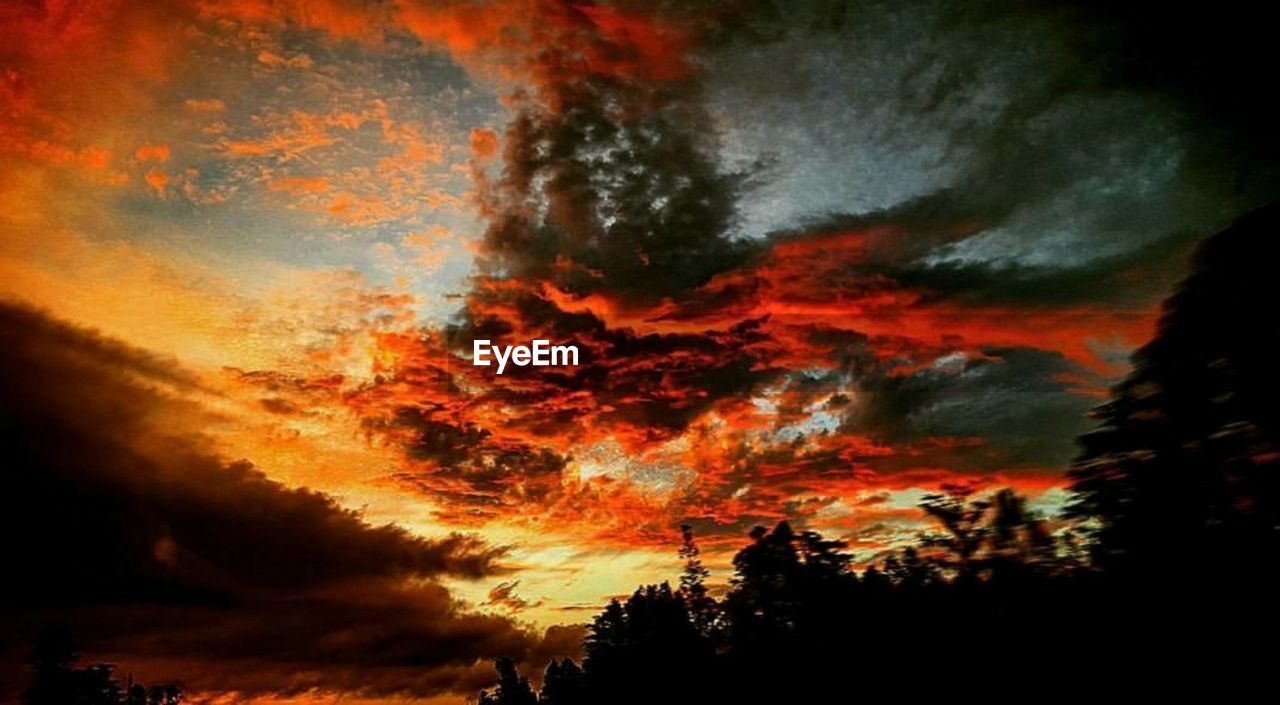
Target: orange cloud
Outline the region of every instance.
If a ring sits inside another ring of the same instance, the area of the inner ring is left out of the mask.
[[[188,99],[184,101],[184,105],[187,110],[198,113],[218,113],[226,111],[226,104],[221,99]]]
[[[162,198],[166,196],[166,189],[170,179],[165,171],[158,169],[151,169],[146,173],[145,178],[147,184],[153,191],[158,196]]]
[[[960,480],[1046,492],[1062,482],[1054,469],[1009,463],[981,434],[897,439],[841,422],[844,409],[866,402],[857,383],[873,375],[904,378],[955,352],[979,359],[993,346],[1058,352],[1083,368],[1071,382],[1073,393],[1096,393],[1094,373],[1113,373],[1103,348],[1129,346],[1148,337],[1155,312],[1084,304],[1037,308],[969,303],[896,280],[885,266],[910,235],[893,228],[820,232],[776,240],[745,265],[720,272],[687,294],[639,305],[605,289],[579,295],[546,280],[477,277],[455,326],[421,330],[410,295],[373,290],[338,277],[319,284],[288,280],[267,300],[252,299],[233,286],[206,288],[203,270],[157,264],[157,255],[131,247],[98,245],[32,212],[46,206],[14,197],[3,203],[25,234],[3,242],[3,290],[214,369],[230,368],[218,382],[224,419],[209,432],[229,455],[253,457],[276,478],[332,490],[376,514],[429,530],[441,523],[523,530],[523,541],[550,535],[595,549],[667,547],[679,521],[703,521],[711,545],[751,524],[790,516],[857,536],[866,550],[881,550],[908,535],[917,516],[909,492]],[[45,167],[76,170],[98,183],[128,178],[111,170],[112,153],[126,157],[139,139],[119,137],[119,124],[154,111],[153,89],[191,57],[183,49],[193,27],[211,24],[256,36],[287,26],[378,45],[386,30],[409,30],[430,48],[443,48],[470,69],[521,80],[552,117],[563,107],[550,87],[596,78],[642,86],[688,78],[689,29],[619,7],[523,0],[376,3],[336,0],[315,2],[135,3],[108,1],[83,5],[7,4],[0,8],[0,53],[18,59],[0,80],[0,150]],[[423,272],[438,267],[453,236],[443,228],[421,228],[423,210],[460,204],[426,177],[426,168],[462,151],[375,99],[355,107],[257,114],[243,133],[234,114],[216,125],[213,148],[249,171],[261,160],[273,165],[252,173],[283,203],[353,227],[407,222],[414,232],[380,250],[410,257]],[[468,363],[466,342],[480,334],[514,343],[540,337],[581,345],[585,361],[575,370],[514,370],[500,378]],[[176,191],[196,201],[194,169],[158,168],[171,157],[168,143],[137,147],[147,187],[161,198]],[[355,139],[369,132],[384,150],[350,173],[315,169],[311,158]],[[258,64],[277,69],[314,68],[311,57],[247,44]],[[499,157],[503,141],[493,129],[471,129],[468,148],[478,161]],[[196,120],[228,112],[222,98],[169,96]],[[509,584],[487,595],[494,605],[532,609]],[[553,266],[591,278],[601,274],[562,256]],[[35,188],[39,178],[12,170],[3,183]]]
[[[639,80],[667,81],[684,77],[689,71],[684,59],[691,37],[684,29],[664,24],[656,18],[589,3],[572,4],[550,0],[496,0],[478,3],[460,2],[439,3],[411,0],[400,5],[395,20],[429,45],[443,47],[464,63],[498,67],[499,74],[520,76],[544,84],[592,75],[610,75]]]
[[[470,143],[472,152],[477,158],[484,159],[490,159],[498,154],[500,136],[493,130],[481,128],[473,128],[470,133]]]
[[[164,144],[157,144],[153,145],[145,145],[138,148],[135,152],[135,158],[140,162],[152,161],[167,162],[170,157],[170,149],[168,145]]]
[[[0,90],[7,102],[0,119],[0,150],[42,158],[60,152],[80,153],[97,147],[94,143],[107,128],[127,115],[145,114],[153,103],[152,88],[158,85],[186,60],[181,51],[185,37],[171,30],[173,25],[186,25],[195,18],[191,8],[182,3],[161,5],[110,0],[91,4],[49,2],[5,3],[0,12],[0,54],[6,67]]]
[[[273,68],[284,68],[307,69],[313,67],[313,60],[308,56],[304,54],[299,54],[287,57],[278,54],[268,50],[264,50],[258,53],[257,59],[260,63]]]
[[[332,186],[327,179],[320,177],[289,176],[274,179],[268,182],[268,188],[273,191],[282,191],[294,195],[323,193],[330,190]]]

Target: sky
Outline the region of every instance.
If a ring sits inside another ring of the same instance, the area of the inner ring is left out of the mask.
[[[1199,239],[1280,193],[1274,109],[1258,89],[1272,81],[1259,27],[1230,2],[1209,15],[1146,5],[981,2],[414,0],[32,0],[0,3],[0,280],[7,432],[19,439],[6,537],[38,531],[18,549],[37,569],[5,619],[19,627],[54,618],[82,624],[85,651],[151,679],[179,680],[198,698],[291,702],[324,699],[458,702],[492,677],[486,659],[511,654],[529,665],[576,652],[582,624],[611,597],[678,575],[679,525],[692,525],[719,586],[751,527],[785,520],[844,540],[862,565],[912,541],[928,526],[916,504],[944,486],[1013,487],[1050,515],[1066,501],[1064,476],[1093,408],[1125,372]],[[481,368],[469,362],[476,338],[516,345],[541,337],[581,348],[574,368]]]

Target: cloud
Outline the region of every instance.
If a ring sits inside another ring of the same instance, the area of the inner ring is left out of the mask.
[[[313,67],[314,63],[309,56],[302,54],[286,57],[268,50],[264,50],[258,53],[258,61],[267,66],[275,68],[309,69]]]
[[[1245,115],[1274,114],[1247,85],[1257,78],[1257,66],[1232,33],[1251,34],[1244,7],[1200,27],[1184,13],[1162,13],[1158,21],[1145,22],[1135,10],[1104,7],[1027,6],[1017,2],[989,2],[980,13],[953,2],[909,2],[886,5],[859,3],[795,3],[782,12],[774,2],[699,51],[712,113],[722,127],[722,162],[732,164],[768,156],[769,166],[741,207],[744,233],[757,236],[835,214],[850,214],[862,226],[897,225],[919,246],[917,266],[950,272],[1011,274],[1026,295],[1159,299],[1157,290],[1111,292],[1115,264],[1139,255],[1180,263],[1190,243],[1277,192],[1276,135]],[[1147,271],[1167,288],[1180,272],[1177,266]],[[790,67],[786,82],[764,80],[778,64]],[[1229,116],[1225,104],[1251,104],[1252,108]]]
[[[745,260],[751,248],[728,237],[740,176],[719,171],[714,159],[715,138],[699,100],[699,88],[684,64],[685,33],[653,17],[643,17],[596,5],[565,7],[547,2],[542,9],[547,22],[539,49],[526,60],[532,86],[513,100],[515,116],[505,131],[504,169],[499,180],[482,184],[482,208],[489,222],[484,238],[482,262],[494,275],[545,281],[576,297],[605,292],[623,304],[656,302],[665,296],[677,296],[707,281],[711,276]]]
[[[272,482],[246,462],[226,463],[210,453],[199,431],[215,416],[194,400],[201,383],[172,362],[51,320],[31,310],[4,306],[0,313],[5,342],[0,354],[4,393],[5,483],[13,505],[3,514],[5,551],[25,572],[4,586],[4,620],[22,632],[49,620],[74,624],[87,652],[156,668],[196,690],[277,693],[313,689],[425,695],[470,691],[485,679],[483,660],[505,653],[528,657],[543,653],[540,638],[502,619],[468,613],[436,580],[444,576],[475,578],[495,574],[502,551],[467,535],[425,540],[393,526],[371,526],[324,495]]]
[[[500,137],[495,131],[489,129],[473,128],[470,133],[470,142],[472,153],[479,159],[488,159],[497,155],[499,147]]]
[[[198,113],[219,113],[226,110],[226,106],[225,102],[219,99],[198,99],[193,98],[184,100],[184,105],[187,110]]]
[[[977,161],[960,185],[915,195],[886,208],[817,218],[755,240],[739,237],[737,212],[771,171],[765,167],[727,168],[705,98],[719,62],[736,50],[770,52],[793,31],[802,36],[833,31],[818,27],[714,35],[691,14],[616,15],[593,6],[570,9],[548,8],[533,54],[518,22],[509,35],[485,26],[414,31],[461,54],[493,52],[504,55],[527,85],[509,101],[514,114],[502,139],[502,171],[494,178],[476,169],[486,231],[479,248],[480,268],[456,321],[417,340],[388,341],[387,376],[348,398],[371,432],[399,443],[407,455],[399,479],[408,487],[445,500],[440,516],[464,524],[527,520],[560,527],[592,522],[597,540],[662,541],[681,518],[703,518],[726,533],[782,516],[812,516],[845,493],[911,481],[927,487],[953,479],[1051,475],[1069,459],[1071,430],[1043,439],[1049,430],[1081,428],[1094,390],[1116,371],[1115,350],[1141,343],[1155,317],[1151,302],[1135,298],[1121,307],[1089,286],[1133,276],[1152,256],[1123,251],[1078,267],[1042,267],[1031,261],[952,257],[1009,220],[1024,206],[1072,185],[1085,168],[1065,154],[1024,155],[1000,142],[1010,133],[988,123],[974,126],[974,139],[999,151]],[[566,370],[516,369],[500,378],[467,362],[471,339],[516,343],[539,337],[574,344],[584,353],[581,366]],[[978,96],[935,89],[942,106],[915,109],[968,120]],[[1009,407],[1037,418],[1026,433],[997,429]],[[1162,241],[1150,247],[1172,269],[1178,244]],[[497,140],[486,137],[474,151],[480,161],[497,154]],[[622,449],[608,464],[588,460],[602,447]],[[1011,130],[1031,129],[1010,105]],[[708,59],[709,74],[693,70],[693,58]],[[901,80],[952,85],[931,75]],[[928,86],[911,86],[914,98],[924,101]],[[658,44],[675,51],[655,59]]]
[[[126,384],[107,369],[78,408],[59,408],[50,428],[80,417],[117,419],[133,441],[77,426],[104,458],[132,457],[138,472],[101,471],[118,498],[172,496],[222,517],[208,490],[158,471],[179,461],[244,507],[298,519],[306,545],[255,539],[275,524],[255,515],[230,533],[251,547],[228,558],[184,515],[147,499],[116,502],[139,531],[120,588],[179,601],[167,612],[148,604],[104,622],[95,642],[161,663],[160,642],[182,645],[173,659],[202,683],[262,688],[457,688],[481,676],[466,660],[494,645],[535,653],[537,639],[451,604],[437,583],[489,549],[470,544],[427,543],[365,526],[316,495],[297,495],[204,449],[203,430],[279,477],[363,495],[371,476],[415,495],[405,513],[536,543],[576,541],[590,551],[666,549],[680,521],[693,521],[719,557],[749,524],[787,518],[846,534],[875,551],[911,536],[919,490],[956,481],[1042,492],[1056,485],[1084,411],[1151,329],[1157,300],[1180,271],[1190,241],[1277,189],[1275,108],[1265,103],[1264,22],[1221,22],[1183,13],[991,3],[695,3],[243,1],[228,3],[95,3],[76,13],[50,2],[5,7],[3,57],[16,67],[1,83],[0,141],[17,166],[4,170],[5,210],[23,237],[5,238],[8,290],[173,350],[205,365],[229,365],[216,409],[249,404],[259,416],[233,433],[169,381],[135,370]],[[349,263],[401,279],[394,290],[366,287],[349,271],[323,285],[287,279],[268,303],[161,258],[138,233],[201,234],[215,255],[274,258]],[[466,359],[476,336],[517,344],[538,336],[580,345],[584,363],[573,369],[513,369],[500,378]],[[257,624],[276,614],[310,640],[281,646],[288,659],[235,652],[201,671],[211,633],[251,651],[275,638]],[[421,636],[481,644],[444,664]],[[263,551],[305,555],[315,574],[282,573]],[[487,599],[515,608],[521,599],[506,578]],[[443,303],[421,324],[422,285]],[[375,566],[339,550],[348,540],[379,560]],[[99,189],[113,183],[133,192],[116,202]],[[71,177],[74,192],[32,186]],[[238,612],[199,601],[232,596]],[[434,665],[410,673],[410,654]],[[479,233],[464,207],[480,207]]]
[[[285,192],[295,196],[306,194],[322,193],[331,190],[332,186],[327,179],[319,177],[287,176],[274,179],[268,183],[268,190]]]
[[[145,176],[145,180],[147,184],[153,191],[157,197],[164,198],[166,194],[166,189],[171,179],[166,172],[160,169],[149,169]]]
[[[169,160],[170,156],[170,149],[168,145],[162,144],[153,144],[140,146],[135,152],[135,158],[140,162],[152,161],[165,162]]]
[[[926,438],[962,440],[941,445],[950,466],[957,469],[986,465],[1040,468],[1060,466],[1076,452],[1075,438],[1089,428],[1088,412],[1097,400],[1074,392],[1071,385],[1082,372],[1058,353],[1030,348],[992,349],[977,357],[959,353],[938,359],[931,365],[908,374],[863,377],[858,384],[858,400],[849,406],[842,421],[849,429],[872,434],[890,443]],[[965,448],[963,438],[981,441]]]
[[[517,595],[516,590],[520,584],[519,580],[500,582],[489,591],[487,600],[484,604],[488,606],[494,606],[501,607],[511,612],[518,612],[541,606],[543,601],[532,602]]]

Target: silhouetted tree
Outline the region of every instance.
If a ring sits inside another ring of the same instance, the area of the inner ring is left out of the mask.
[[[1270,651],[1258,648],[1277,628],[1273,573],[1280,546],[1280,388],[1280,316],[1271,301],[1278,286],[1271,271],[1280,251],[1280,204],[1255,212],[1206,242],[1197,255],[1194,273],[1168,302],[1156,338],[1134,355],[1135,369],[1098,411],[1101,427],[1081,440],[1085,450],[1072,468],[1071,528],[1041,516],[1010,488],[982,494],[958,485],[925,497],[920,508],[942,528],[856,575],[844,544],[781,522],[772,531],[758,526],[733,560],[735,572],[727,596],[717,603],[706,590],[707,573],[689,527],[682,527],[683,576],[675,594],[666,584],[642,588],[625,601],[613,600],[590,626],[582,670],[568,661],[548,667],[543,703],[704,703],[849,702],[876,689],[894,696],[956,697],[958,684],[990,683],[983,697],[1005,700],[1033,693],[1089,689],[1090,696],[1111,692],[1141,661],[1178,674],[1215,673],[1215,685],[1271,672]],[[509,665],[503,682],[523,682]]]
[[[41,631],[28,658],[34,672],[31,686],[20,696],[24,705],[178,705],[182,698],[182,691],[175,685],[153,686],[148,700],[146,688],[140,684],[123,687],[115,677],[113,666],[106,664],[94,664],[78,668],[75,665],[79,658],[69,633],[64,629],[52,628]]]
[[[181,701],[183,697],[181,690],[178,686],[171,684],[164,685],[155,685],[150,688],[148,692],[150,705],[178,705]]]
[[[527,678],[519,674],[513,660],[509,658],[500,658],[495,661],[495,665],[498,675],[498,684],[493,691],[480,693],[479,705],[538,705],[538,699]]]
[[[946,485],[943,493],[926,495],[920,505],[923,510],[938,521],[946,529],[946,534],[926,536],[926,545],[943,548],[947,552],[946,566],[954,570],[962,580],[973,577],[976,572],[975,557],[981,547],[986,534],[983,520],[990,506],[988,501],[971,499],[975,489],[966,485]]]
[[[938,562],[922,558],[917,548],[909,546],[901,551],[890,555],[884,560],[883,579],[900,591],[907,592],[916,592],[944,583],[944,578]],[[872,565],[864,575],[864,582],[879,576],[879,572]]]
[[[752,542],[734,558],[735,574],[723,608],[728,622],[729,642],[727,652],[733,674],[734,698],[762,702],[813,695],[814,674],[835,666],[832,661],[841,652],[831,648],[856,632],[857,602],[853,599],[857,586],[857,576],[850,570],[851,556],[842,552],[844,542],[826,540],[813,531],[796,532],[784,520],[771,531],[759,526],[751,534]]]
[[[706,583],[710,573],[702,563],[699,550],[694,539],[693,529],[689,524],[685,524],[680,526],[682,542],[678,555],[685,561],[684,569],[680,580],[680,592],[695,625],[704,636],[715,639],[716,626],[718,617],[718,607],[716,601],[710,596]]]
[[[1212,576],[1214,582],[1239,578],[1252,581],[1271,570],[1270,562],[1257,562],[1259,556],[1275,557],[1280,546],[1280,369],[1274,357],[1280,348],[1280,315],[1274,303],[1278,291],[1274,269],[1280,250],[1280,203],[1252,212],[1204,242],[1195,256],[1192,274],[1166,302],[1156,337],[1133,356],[1134,371],[1114,389],[1112,399],[1095,411],[1102,425],[1082,439],[1084,450],[1071,471],[1075,499],[1070,514],[1085,521],[1093,540],[1093,557],[1100,568],[1133,578],[1161,580],[1188,556],[1212,556],[1230,571]]]
[[[538,700],[541,705],[587,705],[588,701],[584,674],[577,664],[568,658],[561,661],[552,660],[545,671],[543,687]]]
[[[772,532],[758,526],[751,534],[753,543],[739,552],[734,561],[736,573],[726,603],[726,610],[731,613],[736,639],[740,641],[787,639],[788,635],[811,626],[811,617],[829,624],[833,614],[826,612],[841,602],[841,596],[856,583],[856,577],[849,569],[851,557],[841,552],[844,542],[826,540],[813,531],[796,533],[786,521],[779,523]]]
[[[973,499],[974,491],[970,486],[944,486],[945,493],[926,495],[920,506],[930,516],[939,521],[947,533],[926,535],[922,542],[924,546],[942,550],[943,554],[932,559],[938,567],[953,571],[959,581],[1025,576],[1028,571],[1050,573],[1075,566],[1067,550],[1060,552],[1058,539],[1050,533],[1044,520],[1026,506],[1026,500],[1011,489],[1001,489],[989,497]]]
[[[582,668],[593,702],[651,702],[675,692],[682,692],[692,699],[700,697],[708,675],[715,671],[715,648],[711,641],[698,630],[683,598],[665,583],[640,588],[624,603],[613,600],[591,625],[585,642],[586,657]]]

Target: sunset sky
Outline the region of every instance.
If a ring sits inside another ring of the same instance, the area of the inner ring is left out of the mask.
[[[1196,241],[1275,192],[1277,167],[1249,144],[1253,117],[1212,74],[1231,56],[1184,61],[1181,39],[1194,17],[1151,26],[1133,17],[1040,4],[933,2],[616,2],[376,0],[0,1],[0,293],[15,412],[93,440],[94,488],[118,488],[145,516],[145,580],[170,570],[194,594],[235,594],[234,607],[190,597],[136,621],[69,598],[40,608],[84,624],[86,651],[153,679],[179,680],[197,697],[397,699],[412,696],[458,702],[489,678],[487,659],[510,651],[530,662],[575,652],[579,625],[611,597],[678,574],[679,524],[693,525],[719,586],[750,527],[785,520],[846,540],[862,564],[914,539],[926,525],[917,502],[946,483],[1017,488],[1048,514],[1064,503],[1063,474],[1094,407],[1143,341]],[[502,376],[469,362],[473,339],[577,343],[584,359],[578,368],[508,368]],[[65,460],[66,483],[78,486],[79,459]]]

